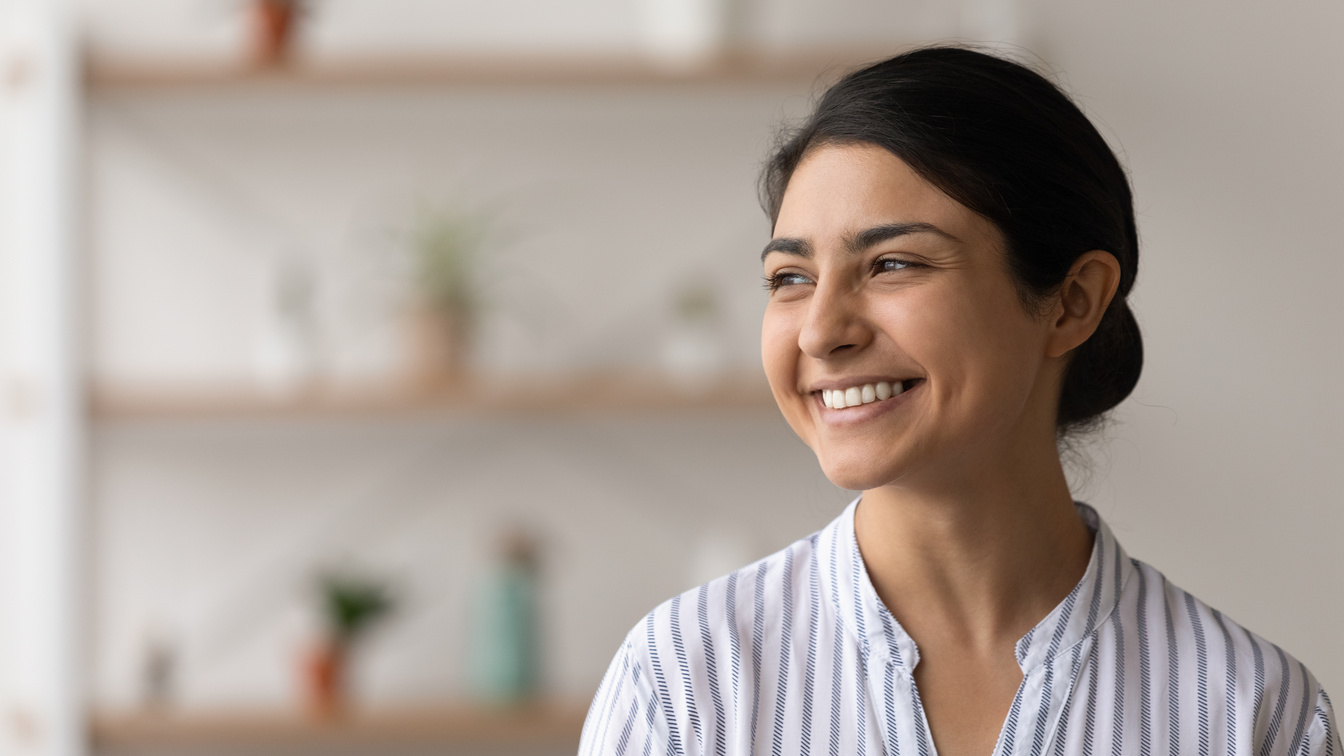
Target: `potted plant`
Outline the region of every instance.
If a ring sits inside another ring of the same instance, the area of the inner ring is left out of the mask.
[[[284,63],[288,57],[300,15],[304,9],[303,0],[249,0],[249,19],[252,32],[253,60],[258,66],[273,67]]]
[[[325,627],[324,635],[311,650],[305,663],[304,684],[308,708],[313,714],[324,717],[338,714],[344,707],[349,659],[357,641],[366,635],[368,630],[392,610],[395,605],[390,589],[381,581],[348,573],[331,572],[320,577],[317,585],[321,612]]]
[[[480,216],[453,208],[442,207],[422,212],[412,228],[409,241],[412,256],[415,297],[411,320],[414,357],[413,379],[422,386],[440,386],[461,380],[468,367],[472,331],[480,304],[477,283],[480,250],[486,234],[486,221]]]

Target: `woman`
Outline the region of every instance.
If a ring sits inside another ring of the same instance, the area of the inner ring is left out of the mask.
[[[763,560],[664,603],[631,631],[602,683],[584,728],[584,754],[1020,754],[1128,753],[1327,754],[1341,752],[1328,697],[1303,665],[1128,557],[1093,509],[1072,501],[1060,460],[1059,441],[1093,426],[1133,390],[1143,362],[1139,329],[1125,300],[1135,280],[1138,250],[1131,195],[1124,170],[1088,119],[1052,83],[1020,65],[967,49],[930,47],[851,73],[827,92],[810,118],[770,159],[762,186],[774,233],[762,256],[769,293],[762,334],[763,361],[775,400],[835,485],[864,492],[827,528]]]

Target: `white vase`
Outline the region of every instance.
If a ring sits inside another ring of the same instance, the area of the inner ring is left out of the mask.
[[[256,379],[261,389],[268,393],[281,396],[299,393],[313,387],[320,374],[320,349],[316,308],[316,273],[308,263],[292,259],[279,259],[272,262],[267,269],[267,302],[258,324],[255,343],[254,364]]]
[[[728,42],[731,19],[731,0],[639,0],[642,44],[645,54],[658,64],[675,69],[692,69],[713,61],[724,52]]]
[[[708,322],[685,322],[676,324],[665,336],[661,356],[663,370],[676,390],[686,394],[697,395],[711,391],[725,369],[725,352],[722,341],[713,324]]]

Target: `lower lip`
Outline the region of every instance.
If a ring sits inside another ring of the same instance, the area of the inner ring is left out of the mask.
[[[907,403],[911,394],[920,391],[927,381],[920,380],[914,386],[891,398],[842,409],[827,408],[818,393],[813,396],[822,421],[829,426],[842,427],[863,423],[895,410]]]

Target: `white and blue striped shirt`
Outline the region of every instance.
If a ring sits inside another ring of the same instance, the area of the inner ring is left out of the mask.
[[[783,754],[932,755],[935,750],[912,675],[920,657],[913,641],[881,603],[867,576],[854,535],[854,503],[825,529],[773,555],[661,604],[631,631],[609,669],[592,704],[583,733],[580,755]],[[1084,754],[1245,754],[1343,754],[1328,697],[1304,665],[1172,584],[1150,566],[1128,557],[1093,509],[1081,504],[1078,511],[1096,535],[1086,574],[1066,599],[1015,645],[1023,677],[995,749],[996,756]]]

